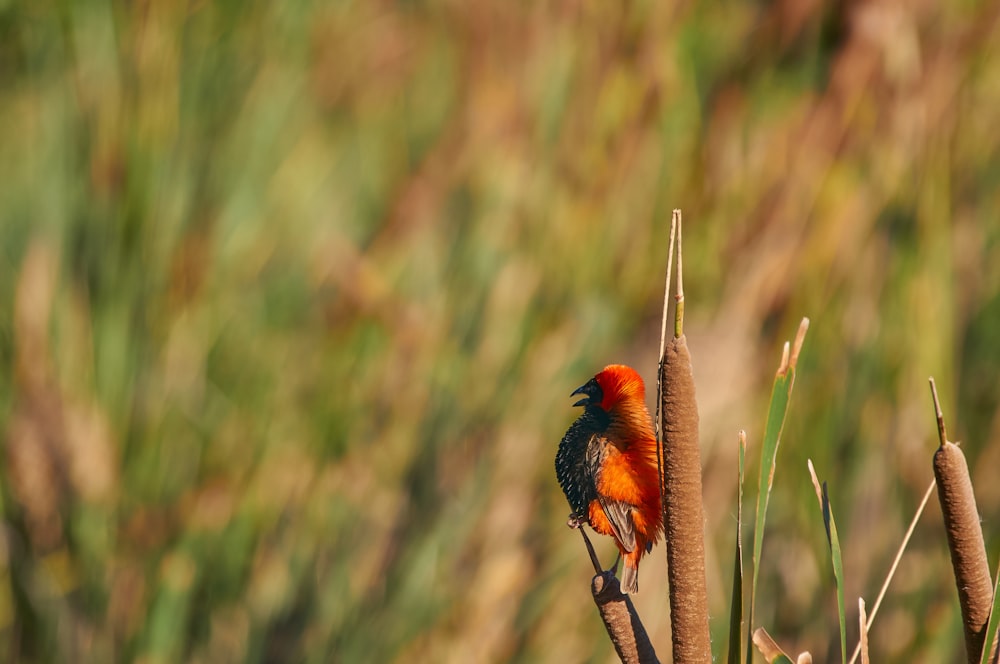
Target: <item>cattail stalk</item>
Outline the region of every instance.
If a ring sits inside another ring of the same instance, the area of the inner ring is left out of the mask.
[[[579,529],[595,571],[591,588],[594,601],[606,629],[619,657],[624,664],[660,664],[648,635],[629,596],[621,592],[620,584],[612,570],[604,571],[597,557],[596,552],[585,531],[578,523],[570,522],[570,526]]]
[[[937,417],[940,445],[934,456],[933,466],[961,608],[968,661],[972,664],[980,661],[986,635],[986,629],[992,605],[993,591],[979,515],[966,460],[960,448],[947,440],[944,421],[933,378],[930,383]]]
[[[683,306],[684,302],[681,255],[681,214],[675,209],[672,222],[671,246],[675,227],[677,232],[678,254],[678,282],[676,298],[674,336],[667,344],[661,338],[661,354],[659,370],[660,400],[659,425],[662,438],[659,446],[664,527],[668,564],[669,596],[673,652],[673,661],[677,664],[712,662],[708,612],[707,585],[705,569],[704,518],[702,499],[702,473],[699,442],[699,422],[691,358],[683,331]]]
[[[621,592],[619,582],[612,572],[608,571],[594,576],[592,582],[592,594],[604,624],[619,657],[624,664],[659,664],[654,648],[629,596]]]

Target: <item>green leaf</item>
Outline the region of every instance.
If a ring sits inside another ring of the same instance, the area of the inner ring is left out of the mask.
[[[1000,646],[997,642],[998,638],[998,628],[1000,621],[1000,586],[1000,563],[998,563],[998,568],[994,577],[995,581],[993,602],[986,630],[987,639],[984,642],[984,648],[980,658],[981,664],[988,664],[990,655],[995,649]]]
[[[836,584],[842,658],[842,662],[846,664],[847,660],[846,641],[846,616],[844,590],[844,578],[842,554],[838,535],[827,491],[827,485],[825,481],[822,486],[822,504],[823,516],[830,548],[833,568]]]
[[[729,630],[729,643],[728,660],[729,664],[738,664],[740,660],[741,646],[741,629],[743,617],[743,568],[742,545],[742,519],[743,495],[746,441],[746,435],[744,431],[739,431],[738,489],[738,498],[736,532],[736,541],[734,550],[733,573],[733,581]]]
[[[751,641],[753,626],[753,618],[767,506],[776,468],[776,456],[794,383],[796,362],[808,327],[808,318],[803,318],[796,337],[794,348],[790,355],[788,342],[784,346],[782,359],[775,377],[762,446],[755,521],[750,604],[747,626],[748,637],[747,641],[746,660],[747,664],[752,663],[752,652]]]
[[[842,661],[846,664],[847,660],[846,645],[846,617],[844,593],[842,552],[828,495],[826,482],[820,483],[810,458],[807,463],[810,475],[821,510],[831,555],[837,593],[841,643]]]

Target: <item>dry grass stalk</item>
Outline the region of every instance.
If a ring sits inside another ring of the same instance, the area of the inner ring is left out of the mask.
[[[903,554],[931,495],[936,485],[936,481],[932,480],[929,485],[915,514],[910,524],[877,597],[871,612],[867,617],[864,627],[865,632],[870,631],[885,595],[898,567]],[[849,662],[855,664],[861,652],[862,644],[860,640]]]
[[[992,584],[978,511],[966,460],[960,448],[947,440],[944,421],[933,378],[930,383],[938,425],[940,445],[934,456],[933,465],[961,608],[968,661],[972,664],[980,661],[992,602]]]
[[[702,500],[702,474],[699,441],[699,420],[690,354],[680,326],[675,324],[675,337],[668,343],[660,363],[662,444],[661,448],[662,488],[665,538],[667,548],[673,651],[673,659],[677,664],[710,662],[711,658],[704,542],[704,518]],[[678,274],[677,311],[674,315],[680,316],[683,299],[682,282]],[[679,213],[675,212],[679,246],[681,233]]]
[[[764,657],[767,662],[772,662],[780,656],[787,656],[764,628],[759,628],[752,633],[752,641]]]
[[[672,268],[677,227],[680,216],[680,210],[674,209],[672,219],[668,250],[668,259],[665,279],[664,296],[662,311],[660,347],[658,356],[661,370],[666,347],[667,331],[667,325],[669,314]],[[662,371],[658,371],[657,382],[657,399],[654,426],[659,451],[662,444],[661,416],[662,386]],[[662,451],[658,455],[658,465],[662,460]],[[657,468],[662,479],[662,467]]]
[[[868,644],[868,622],[866,612],[865,603],[863,598],[859,598],[858,602],[859,606],[859,626],[860,630],[859,643],[859,647],[862,664],[870,664]]]
[[[764,628],[759,628],[753,632],[751,637],[754,644],[768,663],[773,662],[777,660],[781,657],[791,660],[790,656],[782,650]],[[806,651],[799,654],[795,660],[796,664],[812,664],[812,658],[810,652]]]

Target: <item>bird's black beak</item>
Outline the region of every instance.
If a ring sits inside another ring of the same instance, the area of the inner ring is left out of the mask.
[[[581,406],[586,406],[597,405],[601,403],[603,399],[603,391],[596,379],[592,379],[584,385],[576,389],[570,396],[574,396],[578,394],[583,394],[587,396],[573,404],[574,407]]]

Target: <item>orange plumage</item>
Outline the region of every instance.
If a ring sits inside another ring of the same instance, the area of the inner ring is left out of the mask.
[[[586,395],[574,406],[584,406],[584,412],[570,427],[560,443],[555,462],[557,477],[577,520],[588,523],[596,532],[613,537],[623,557],[622,589],[627,593],[638,591],[637,577],[639,561],[658,539],[662,529],[661,507],[656,456],[656,444],[650,416],[646,407],[644,383],[636,370],[624,365],[609,365],[586,384],[572,393]]]

